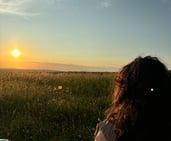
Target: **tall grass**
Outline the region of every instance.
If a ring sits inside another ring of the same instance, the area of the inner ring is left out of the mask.
[[[103,118],[105,109],[109,106],[111,102],[111,97],[113,92],[114,80],[113,80],[115,73],[77,73],[71,72],[65,73],[57,72],[59,73],[37,72],[19,72],[1,71],[0,74],[0,138],[7,138],[13,141],[60,141],[93,141],[94,134],[95,128],[99,118]]]

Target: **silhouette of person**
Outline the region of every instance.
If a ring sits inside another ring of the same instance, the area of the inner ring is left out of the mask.
[[[111,106],[105,111],[105,119],[97,124],[94,141],[171,141],[171,109],[170,90],[169,86],[170,84],[169,71],[165,64],[160,61],[158,57],[147,56],[143,57],[138,55],[134,60],[123,67],[117,74],[115,78],[116,82]]]

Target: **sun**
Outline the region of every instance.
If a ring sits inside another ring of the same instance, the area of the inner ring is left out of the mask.
[[[11,55],[16,58],[20,57],[21,55],[21,51],[17,49],[15,49],[11,51]]]

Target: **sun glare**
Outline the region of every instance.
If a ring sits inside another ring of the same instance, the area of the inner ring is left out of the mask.
[[[20,57],[21,53],[18,49],[13,50],[11,51],[11,55],[16,58]]]

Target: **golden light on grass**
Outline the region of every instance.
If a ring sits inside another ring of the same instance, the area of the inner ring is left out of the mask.
[[[15,49],[11,51],[11,55],[16,58],[20,57],[21,55],[21,51],[17,49]]]

